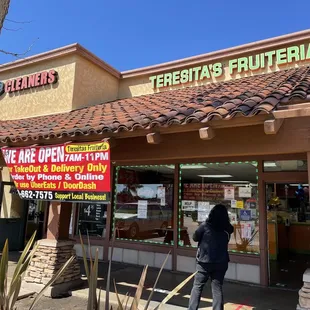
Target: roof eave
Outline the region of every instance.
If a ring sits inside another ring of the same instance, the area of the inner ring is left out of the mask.
[[[46,61],[51,60],[69,55],[74,54],[78,55],[88,60],[111,74],[117,78],[120,78],[121,76],[120,72],[111,66],[89,51],[77,43],[72,44],[52,50],[42,53],[11,62],[0,65],[0,73],[4,72],[18,68],[32,65],[38,63]]]
[[[310,29],[306,30],[272,38],[258,41],[234,47],[199,55],[178,60],[145,67],[121,72],[122,78],[131,78],[140,76],[145,75],[150,75],[162,72],[182,68],[180,67],[194,66],[203,62],[215,62],[218,60],[226,58],[232,58],[239,57],[246,53],[257,53],[263,50],[270,49],[286,44],[291,44],[301,42],[310,39]]]

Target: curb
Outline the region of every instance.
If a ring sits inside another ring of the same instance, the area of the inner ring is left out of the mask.
[[[17,299],[17,300],[21,300],[29,297],[34,295],[36,293],[34,292],[29,292],[31,291],[27,292],[26,294],[26,292],[22,294],[19,295]]]

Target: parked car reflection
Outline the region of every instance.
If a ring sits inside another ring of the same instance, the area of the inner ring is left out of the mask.
[[[172,218],[172,210],[165,206],[161,206],[159,202],[149,201],[147,207],[147,211],[146,218],[139,218],[141,215],[138,214],[138,202],[126,203],[121,203],[117,204],[115,215],[115,219],[116,227],[118,233],[125,233],[126,237],[130,239],[137,239],[141,237],[147,233],[156,233],[160,237],[164,236],[168,227],[171,226]]]

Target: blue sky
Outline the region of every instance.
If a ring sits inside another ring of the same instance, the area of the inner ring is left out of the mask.
[[[11,7],[7,18],[16,21],[31,21],[30,23],[18,24],[7,21],[4,27],[16,29],[22,27],[17,31],[9,31],[4,29],[0,37],[1,49],[21,53],[25,51],[34,42],[32,49],[28,55],[35,54],[76,42],[82,45],[113,66],[120,71],[132,69],[200,54],[208,52],[310,28],[309,24],[310,0],[293,1],[283,0],[261,0],[257,1],[241,0],[193,0],[189,1],[181,0],[90,0],[86,1],[76,0],[55,0],[51,1],[35,0],[24,1],[20,0],[11,0]],[[12,56],[0,54],[0,64],[14,60]]]

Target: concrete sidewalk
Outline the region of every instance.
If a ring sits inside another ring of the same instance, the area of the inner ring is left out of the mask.
[[[224,284],[225,310],[290,310],[295,309],[298,302],[298,292],[278,289],[268,289],[237,283],[227,282]],[[118,292],[123,295],[127,293],[133,296],[143,268],[139,266],[135,266],[121,263],[113,263],[111,275],[111,293],[110,298],[111,302],[116,303],[116,296],[114,293],[113,279],[116,280]],[[155,292],[153,296],[152,308],[162,301],[169,292],[186,278],[189,274],[176,273],[167,271],[163,271]],[[186,309],[188,304],[191,289],[193,281],[190,281],[177,295],[171,299],[164,309],[171,310]],[[144,291],[142,297],[142,304],[145,304],[158,273],[159,269],[149,268],[146,279]],[[72,292],[71,298],[73,303],[79,304],[78,300],[86,300],[88,293],[87,284],[82,261],[80,261],[83,278],[83,287]],[[105,290],[106,284],[106,277],[108,266],[108,262],[101,262],[99,265],[98,288]],[[208,284],[203,293],[200,309],[212,309],[212,296],[210,288],[210,284]],[[9,279],[13,274],[19,254],[17,253],[10,253],[9,272]],[[60,300],[50,300],[51,305],[49,309],[58,309],[57,304],[61,304]],[[19,298],[24,298],[34,293],[22,290]],[[105,292],[103,291],[101,296],[103,302],[105,299]],[[48,305],[49,301],[44,299],[44,303]],[[65,304],[70,303],[69,300],[64,302]],[[74,309],[78,310],[80,308],[76,307]],[[24,302],[27,303],[27,297]],[[86,308],[80,307],[84,310]],[[85,303],[81,302],[81,305]]]
[[[8,286],[9,286],[13,276],[20,254],[19,252],[10,252],[9,254],[8,273]],[[35,292],[23,289],[22,287],[21,289],[18,297],[18,301],[20,299],[26,298],[35,294]]]
[[[247,310],[251,309],[260,310],[290,310],[295,309],[298,302],[298,292],[278,289],[267,289],[245,284],[226,282],[224,286],[225,305],[225,309],[230,310]],[[118,263],[112,263],[111,280],[115,279],[117,286],[118,292],[123,295],[127,293],[133,296],[143,268],[141,267]],[[175,273],[167,271],[163,271],[156,290],[153,297],[154,305],[163,300],[169,292],[175,288],[180,283],[190,275],[179,273]],[[185,309],[187,308],[193,281],[192,279],[178,294],[169,301],[169,305],[165,306],[164,309]],[[145,288],[142,296],[142,300],[146,301],[157,276],[159,269],[149,268],[145,284]],[[212,295],[209,283],[203,293],[203,297],[200,305],[200,309],[212,309]],[[98,286],[104,290],[106,286],[105,276],[107,272],[108,263],[100,263],[99,268],[99,273]],[[86,279],[85,280],[85,287],[79,290],[73,291],[72,295],[77,297],[86,298],[88,293]],[[111,301],[116,301],[115,294],[111,294]],[[114,292],[114,288],[111,281],[111,290]],[[105,298],[105,292],[102,292],[102,298]]]

